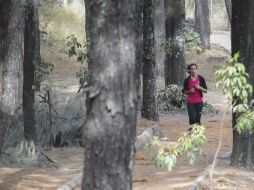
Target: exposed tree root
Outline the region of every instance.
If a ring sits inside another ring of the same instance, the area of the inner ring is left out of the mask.
[[[26,140],[22,140],[16,148],[9,148],[6,153],[5,151],[5,156],[2,156],[0,160],[0,164],[7,165],[16,165],[24,167],[52,167],[56,168],[60,167],[60,164],[56,161],[52,159],[43,152],[40,148],[35,145],[33,140],[28,141]]]
[[[24,140],[19,144],[19,147],[18,145],[19,150],[17,154],[18,156],[26,158],[37,159],[39,154],[39,152],[36,152],[36,148],[33,140],[28,140],[30,141]]]

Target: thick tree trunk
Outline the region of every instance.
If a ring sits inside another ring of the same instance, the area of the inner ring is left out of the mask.
[[[154,33],[154,24],[153,5],[153,1],[151,0],[146,0],[145,2],[144,0],[143,17],[143,38],[144,42],[143,67],[143,100],[142,105],[141,116],[149,120],[157,121],[159,120],[158,111],[157,107],[155,94],[156,86],[156,66],[155,57],[154,46],[155,42]]]
[[[138,19],[138,8],[141,2],[137,0],[126,1],[122,0],[117,1],[113,0],[105,1],[99,0],[97,1],[87,1],[87,5],[90,17],[88,25],[91,51],[90,52],[90,69],[92,76],[89,84],[90,86],[87,96],[87,116],[84,135],[86,140],[85,149],[84,166],[82,184],[82,189],[85,190],[91,189],[96,190],[110,190],[114,189],[125,190],[132,189],[132,173],[134,149],[135,143],[137,102],[136,69],[136,56],[135,56],[137,41],[137,28],[134,27]]]
[[[24,77],[23,88],[23,110],[24,130],[24,134],[25,140],[29,141],[33,140],[34,142],[36,139],[36,134],[35,123],[34,116],[35,118],[34,103],[34,84],[35,79],[34,75],[36,60],[35,52],[36,48],[36,20],[38,20],[38,15],[35,14],[38,13],[35,9],[37,9],[36,4],[35,6],[34,0],[27,0],[26,13],[25,29],[24,46],[24,54],[23,73]]]
[[[225,5],[228,16],[229,21],[231,24],[232,16],[232,0],[223,0],[225,1]]]
[[[195,27],[199,34],[201,39],[202,47],[205,51],[205,49],[210,49],[210,28],[209,15],[209,11],[208,0],[195,0]]]
[[[253,23],[254,21],[254,2],[250,1],[232,0],[232,18],[231,27],[232,35],[231,33],[232,53],[232,57],[235,53],[239,52],[241,61],[246,66],[246,70],[249,74],[249,80],[250,84],[254,85],[254,77],[253,73],[254,69],[254,51],[253,47],[254,43],[254,35],[253,37],[254,27]],[[235,130],[233,133],[233,147],[231,161],[232,166],[243,166],[249,169],[253,169],[254,159],[254,136],[247,134],[238,134]],[[238,116],[234,113],[232,117],[232,123],[234,127]]]
[[[166,34],[166,40],[170,40],[171,42],[172,50],[173,51],[168,54],[166,54],[166,57],[164,65],[165,71],[165,86],[172,84],[175,84],[182,85],[185,75],[184,69],[185,65],[184,45],[185,39],[184,35],[185,17],[185,2],[186,1],[182,0],[180,1],[165,1],[165,8],[166,18],[165,22]]]
[[[9,1],[5,1],[1,0],[0,3],[0,36],[1,43],[0,48],[0,60],[1,74],[0,78],[1,84],[0,115],[0,153],[1,151],[4,139],[4,133],[6,130],[11,115],[13,115],[18,105],[21,103],[19,98],[20,80],[23,78],[20,72],[22,68],[22,60],[23,56],[22,52],[24,24],[24,4],[19,1],[13,0]]]

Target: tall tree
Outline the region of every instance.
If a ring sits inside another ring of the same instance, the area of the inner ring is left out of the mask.
[[[210,28],[209,13],[209,9],[208,0],[195,0],[195,25],[196,29],[200,35],[202,46],[203,49],[210,49]]]
[[[245,66],[246,70],[249,74],[249,83],[254,87],[254,73],[253,75],[254,67],[254,47],[253,49],[254,41],[254,35],[253,37],[254,29],[254,24],[253,26],[254,18],[254,1],[248,0],[243,1],[239,0],[232,0],[232,13],[231,32],[232,54],[233,56],[237,52],[239,52],[241,61]],[[250,134],[245,133],[241,134],[237,133],[235,129],[233,132],[233,147],[231,161],[232,166],[243,166],[249,169],[253,169],[254,159],[254,136]],[[239,115],[233,113],[232,124],[234,128],[237,119]]]
[[[132,171],[136,128],[137,96],[136,73],[136,64],[137,32],[136,23],[138,20],[138,12],[141,1],[137,0],[132,0],[128,1],[124,0],[109,0],[107,1],[100,0],[96,1],[87,1],[86,5],[90,16],[88,26],[91,52],[89,50],[89,68],[91,75],[87,96],[87,115],[84,134],[86,141],[85,146],[84,166],[82,184],[82,189],[104,190],[121,189],[132,189]]]
[[[229,21],[231,24],[232,16],[232,0],[223,0],[225,1],[225,5],[228,16]]]
[[[38,36],[38,28],[37,30],[38,24],[37,25],[38,19],[37,0],[27,0],[26,11],[25,29],[24,38],[24,51],[23,74],[24,78],[23,85],[23,110],[24,132],[24,136],[26,141],[36,141],[35,115],[34,106],[34,100],[35,96],[34,94],[35,76],[34,74],[36,61],[38,61],[35,52],[38,51],[38,46],[36,46],[36,39]]]
[[[159,74],[163,76],[164,70],[165,52],[164,52],[162,47],[161,46],[162,43],[165,42],[165,15],[164,4],[164,0],[154,0],[154,26],[155,44],[155,60],[157,68],[157,74]]]
[[[138,34],[137,39],[137,46],[135,54],[136,54],[136,68],[137,76],[136,80],[138,92],[138,99],[139,105],[142,105],[142,77],[143,59],[143,0],[140,0],[141,4],[140,2],[138,9],[139,7],[138,14],[138,20],[135,27],[136,27],[138,31],[137,34]]]
[[[172,84],[175,84],[182,85],[185,75],[184,69],[185,65],[184,44],[184,37],[185,15],[185,2],[184,0],[174,1],[169,0],[165,0],[165,21],[166,39],[170,44],[170,52],[166,51],[166,57],[164,65],[165,79],[165,86]],[[168,44],[165,45],[168,46]]]
[[[23,55],[22,51],[24,28],[24,22],[25,12],[24,5],[23,1],[13,0],[8,1],[0,0],[0,39],[1,43],[0,48],[0,60],[1,74],[0,79],[1,83],[0,116],[0,153],[1,151],[4,139],[4,131],[5,131],[11,116],[13,115],[17,107],[20,103],[19,98],[20,80],[22,80],[22,75],[19,73],[22,69],[22,61]]]
[[[143,15],[143,50],[144,48],[143,57],[143,68],[142,72],[143,76],[143,100],[142,105],[141,116],[145,118],[150,120],[157,121],[159,120],[158,110],[156,102],[155,89],[156,91],[156,67],[155,56],[154,47],[155,43],[154,32],[154,17],[153,0],[144,0]]]

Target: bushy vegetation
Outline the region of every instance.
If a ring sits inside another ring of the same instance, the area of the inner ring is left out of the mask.
[[[200,54],[202,51],[200,37],[198,33],[193,30],[193,28],[187,28],[187,30],[186,28],[184,32],[185,38],[185,50],[186,54],[190,54],[195,53]]]
[[[177,113],[175,112],[187,111],[186,101],[186,97],[185,96],[182,92],[182,90],[179,86],[175,85],[170,85],[164,88],[156,90],[156,96],[158,103],[158,107],[159,111],[164,112]],[[220,113],[220,111],[216,109],[210,104],[209,104],[206,102],[204,102],[203,113],[208,114],[216,114]]]
[[[184,32],[184,46],[185,54],[189,55],[190,54],[200,54],[202,51],[200,37],[198,33],[193,30],[193,28],[186,28]],[[177,47],[179,43],[180,37],[176,37],[176,39],[169,38],[164,42],[161,45],[161,46],[164,50],[166,55],[171,56],[172,56],[173,50]]]
[[[184,94],[182,92],[181,88],[176,85],[170,85],[162,89],[158,89],[156,92],[156,96],[158,103],[158,109],[163,112],[166,112],[179,111],[183,109],[184,109],[186,103]]]

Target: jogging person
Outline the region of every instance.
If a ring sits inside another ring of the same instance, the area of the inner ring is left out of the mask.
[[[187,67],[189,75],[184,81],[184,86],[183,91],[187,96],[187,107],[189,119],[189,123],[190,125],[197,124],[201,124],[201,118],[203,106],[203,93],[207,93],[207,87],[205,79],[202,76],[198,75],[198,66],[195,64],[191,64]]]

